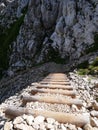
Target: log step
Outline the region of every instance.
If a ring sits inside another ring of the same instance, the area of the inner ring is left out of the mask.
[[[48,80],[44,79],[43,82],[52,82],[56,83],[54,82],[65,83],[69,83],[69,81],[67,80]]]
[[[60,79],[62,78],[46,78],[42,80],[48,80],[48,81],[52,80],[57,81],[69,81],[69,79],[65,78]]]
[[[51,89],[33,89],[32,91],[31,89],[31,94],[36,95],[34,94],[41,93],[51,93],[52,95],[52,93],[65,95],[70,96],[74,98],[76,97],[76,92],[74,91],[65,90]]]
[[[39,83],[42,84],[51,84],[64,85],[70,85],[70,83],[68,82],[46,82],[42,81],[42,82]]]
[[[47,85],[42,84],[36,87],[39,88],[44,88],[57,89],[62,89],[73,90],[73,87],[72,86],[68,86],[67,84],[67,86],[63,85],[54,85],[48,84],[50,85],[45,84]]]
[[[14,108],[10,107],[12,108],[8,108],[5,110],[5,114],[7,117],[14,118],[18,116],[20,116],[24,114],[29,114],[34,116],[35,117],[40,115],[45,117],[46,118],[53,118],[57,121],[61,123],[69,123],[75,125],[79,127],[82,127],[87,124],[90,123],[90,117],[88,113],[82,114],[72,114],[60,112],[45,111],[43,110],[35,110],[23,108]]]
[[[55,77],[51,78],[53,77],[48,77],[44,79],[50,80],[48,79],[53,80],[70,80],[67,78],[56,78],[58,77],[54,78]]]
[[[74,104],[78,106],[79,107],[83,106],[83,104],[81,100],[77,99],[70,99],[59,97],[58,98],[54,97],[45,96],[41,97],[43,96],[22,96],[21,99],[22,97],[22,101],[24,105],[28,102],[37,102],[35,101],[40,102],[44,102],[54,104],[54,103],[59,104],[65,104],[70,105]]]

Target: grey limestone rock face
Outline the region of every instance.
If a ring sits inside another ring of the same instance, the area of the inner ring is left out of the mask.
[[[20,28],[19,33],[16,39],[13,43],[11,47],[12,52],[10,56],[10,60],[9,62],[10,68],[14,69],[15,68],[30,67],[37,63],[45,62],[56,59],[55,58],[55,57],[63,59],[64,63],[68,62],[74,61],[78,62],[79,58],[86,55],[86,49],[87,49],[94,44],[94,37],[95,35],[98,31],[98,1],[96,0],[89,0],[91,1],[83,0],[30,0],[14,0],[8,3],[8,5],[2,0],[0,4],[0,12],[2,9],[2,13],[6,12],[5,14],[9,16],[10,11],[12,10],[12,16],[10,16],[10,20],[7,21],[11,23],[11,18],[13,15],[16,19],[20,17],[24,14],[23,9],[26,8],[25,13],[24,21]],[[5,19],[1,19],[1,25],[3,24],[5,25]],[[11,8],[13,4],[17,8],[11,9],[13,8],[9,9]],[[9,25],[7,22],[6,24]],[[14,17],[12,20],[13,21]]]

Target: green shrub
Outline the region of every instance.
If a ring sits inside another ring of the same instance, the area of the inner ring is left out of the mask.
[[[89,65],[88,68],[90,70],[92,70],[93,66],[91,65]]]
[[[84,75],[89,74],[89,70],[87,69],[79,69],[78,72],[79,75]]]
[[[96,57],[96,58],[91,65],[87,64],[89,65],[86,64],[86,65],[83,63],[77,66],[80,67],[78,70],[79,74],[82,75],[89,74],[94,75],[98,74],[98,57]],[[83,69],[80,69],[81,67]]]
[[[77,68],[78,68],[81,69],[79,68],[83,69],[84,67],[84,69],[88,67],[89,64],[88,61],[84,61],[84,62],[78,65]]]
[[[98,66],[98,57],[95,57],[97,58],[93,61],[92,66]]]

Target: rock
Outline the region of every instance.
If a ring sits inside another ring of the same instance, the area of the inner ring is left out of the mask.
[[[56,33],[58,33],[62,35],[64,32],[64,21],[63,17],[61,17],[56,26]]]
[[[21,123],[22,124],[15,124],[14,127],[15,129],[24,130],[36,130],[31,126],[29,126],[25,124]]]
[[[46,119],[47,123],[52,124],[56,123],[55,122],[55,119],[51,118],[48,118]]]
[[[34,117],[32,116],[27,116],[26,121],[28,125],[32,125],[33,120],[34,122]]]
[[[4,126],[4,130],[12,130],[12,128],[13,126],[11,122],[6,122]]]
[[[74,24],[75,24],[76,10],[75,12],[76,6],[75,5],[75,1],[66,1],[68,2],[64,1],[63,4],[63,16],[65,19],[65,21],[66,25],[71,26]],[[70,9],[68,7],[69,5]]]
[[[42,123],[38,126],[41,128],[38,129],[42,130],[46,130],[45,125],[46,124]]]
[[[61,129],[63,130],[67,130],[66,127],[65,128],[63,124],[61,124]]]
[[[14,125],[19,124],[24,122],[23,118],[21,117],[16,117],[13,122]]]
[[[54,125],[50,124],[47,124],[46,127],[48,129],[54,129]]]
[[[92,126],[90,124],[86,124],[84,127],[84,130],[93,130]]]
[[[93,111],[90,112],[91,116],[96,117],[98,117],[98,111],[93,110]]]
[[[14,76],[14,72],[10,70],[8,70],[7,73],[8,76],[13,77]]]
[[[98,128],[96,127],[94,127],[93,130],[98,130]]]
[[[0,13],[2,13],[4,8],[7,6],[3,3],[0,3]]]
[[[94,127],[98,127],[98,119],[97,118],[95,119],[96,118],[91,118],[91,120],[90,121],[92,126]]]
[[[35,123],[38,124],[43,123],[45,119],[45,117],[41,116],[37,116],[34,120]]]
[[[84,130],[82,128],[78,127],[77,130]]]
[[[98,104],[95,100],[93,103],[92,101],[92,107],[96,110],[98,110]]]
[[[35,1],[33,0],[21,0],[13,1],[15,2],[9,0],[9,2],[0,2],[0,10],[5,13],[4,14],[5,17],[1,17],[4,16],[0,14],[0,23],[1,29],[5,26],[10,27],[11,23],[14,23],[15,20],[23,18],[23,22],[22,22],[20,27],[19,28],[19,33],[16,39],[13,43],[11,47],[11,55],[8,57],[10,58],[9,63],[11,70],[15,70],[16,71],[21,68],[25,69],[26,68],[30,67],[34,64],[45,61],[45,62],[50,61],[50,57],[52,60],[55,56],[59,58],[57,55],[66,62],[73,66],[76,66],[76,64],[90,59],[90,57],[96,55],[92,52],[89,56],[89,53],[87,56],[86,50],[88,50],[88,48],[92,47],[95,42],[94,41],[94,37],[96,33],[97,35],[98,30],[97,26],[98,15],[97,17],[98,5],[91,1],[93,0],[87,1],[88,0],[80,1],[82,0],[77,1],[73,0],[42,0],[40,3],[40,0]],[[37,53],[39,50],[40,45],[42,47],[39,53]],[[53,56],[50,52],[51,50],[54,54]],[[34,9],[36,8],[36,14],[34,10]],[[71,66],[65,65],[69,68]],[[24,16],[26,17],[21,17]]]
[[[17,17],[20,17],[23,9],[25,8],[23,7],[26,7],[29,1],[30,0],[18,0],[18,6],[17,13]]]
[[[70,130],[77,130],[76,126],[71,124],[69,124],[68,127]]]
[[[24,114],[23,115],[22,117],[25,121],[27,119],[28,115]]]
[[[78,107],[76,105],[72,105],[72,109],[74,112],[79,111]]]
[[[32,122],[32,127],[37,130],[40,128],[39,124],[34,122],[33,124]]]

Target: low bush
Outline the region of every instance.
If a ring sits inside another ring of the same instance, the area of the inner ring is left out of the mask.
[[[96,59],[92,62],[93,63],[89,65],[89,63],[87,66],[83,66],[86,64],[83,63],[77,66],[79,67],[80,65],[80,68],[78,68],[78,74],[81,75],[89,74],[94,75],[98,75],[98,57],[96,57]],[[81,70],[81,68],[82,68],[82,69]]]

